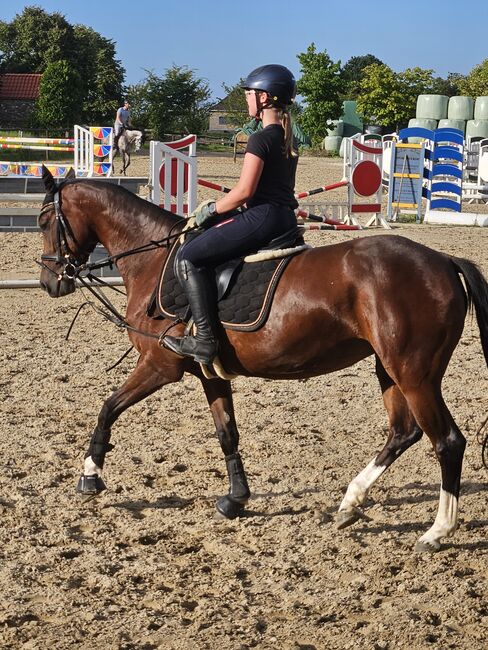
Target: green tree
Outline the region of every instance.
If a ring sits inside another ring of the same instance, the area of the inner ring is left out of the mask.
[[[385,127],[396,128],[405,126],[410,118],[415,116],[417,99],[418,95],[431,92],[433,81],[432,70],[426,70],[419,68],[408,68],[402,72],[396,73],[390,68],[384,64],[374,64],[365,68],[360,86],[360,94],[357,101],[358,111],[363,115],[364,121],[377,124]]]
[[[351,57],[344,65],[341,70],[341,76],[344,82],[344,99],[351,100],[357,99],[360,91],[360,84],[363,77],[363,72],[366,67],[374,64],[383,65],[383,62],[375,56],[371,54],[365,54],[367,55]]]
[[[210,92],[207,82],[195,76],[195,72],[185,66],[172,65],[163,77],[159,77],[152,72],[148,72],[146,80],[134,86],[129,87],[129,93],[134,105],[133,118],[140,125],[146,126],[152,130],[154,139],[163,139],[166,134],[204,133],[208,128],[208,123],[210,104]]]
[[[402,97],[401,102],[398,103],[396,125],[407,125],[410,118],[415,117],[418,96],[422,94],[429,94],[433,92],[433,69],[423,69],[418,66],[413,68],[408,68],[397,74],[398,83]]]
[[[479,96],[488,96],[488,59],[485,59],[483,62],[473,68],[467,76],[461,83],[461,89],[463,94],[475,98]]]
[[[33,73],[42,73],[48,64],[64,59],[71,63],[75,62],[75,44],[73,36],[73,28],[59,12],[49,14],[39,7],[32,6],[25,8],[21,14],[16,15],[10,23],[0,21],[0,49],[3,53],[2,72]]]
[[[396,124],[397,118],[397,109],[401,96],[397,77],[393,70],[385,64],[373,64],[363,69],[363,77],[360,84],[360,93],[357,100],[357,108],[366,123],[374,123],[384,126],[388,126]]]
[[[462,95],[461,86],[465,78],[465,76],[459,73],[448,73],[447,78],[437,77],[433,78],[432,91],[435,94],[445,95],[449,97],[454,96]]]
[[[80,120],[81,114],[81,80],[79,75],[66,60],[61,60],[47,66],[42,76],[40,84],[40,95],[37,103],[35,116],[38,123],[42,126],[49,127],[69,127]]]
[[[122,96],[125,71],[120,62],[115,57],[115,46],[113,41],[105,38],[90,28],[82,25],[71,26],[59,12],[50,14],[39,7],[26,7],[21,14],[16,15],[10,23],[0,21],[0,49],[2,56],[0,60],[1,70],[5,72],[30,73],[35,72],[44,74],[49,65],[63,61],[67,63],[71,71],[78,74],[75,92],[77,103],[81,94],[82,98],[80,120],[86,123],[101,124],[112,121]]]
[[[340,62],[334,63],[325,50],[318,53],[313,42],[305,52],[297,55],[301,68],[302,75],[297,84],[297,91],[304,99],[305,103],[299,118],[301,127],[311,138],[314,145],[319,143],[325,136],[332,120],[338,118],[342,111],[342,102],[341,97],[344,87],[344,83],[340,73]]]
[[[98,125],[113,121],[115,113],[123,97],[123,87],[125,71],[120,62],[115,57],[115,46],[113,41],[105,38],[89,27],[82,25],[77,25],[74,29],[77,56],[75,65],[82,79],[83,91],[83,119],[87,124]]]

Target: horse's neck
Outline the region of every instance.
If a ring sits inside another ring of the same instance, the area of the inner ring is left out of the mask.
[[[164,240],[167,236],[173,224],[161,214],[161,220],[151,217],[145,205],[136,204],[127,208],[122,205],[113,209],[107,208],[102,216],[98,218],[95,228],[97,239],[107,250],[110,256],[115,256],[141,247],[145,250],[122,257],[116,264],[127,288],[134,287],[143,276],[143,284],[149,280],[148,273],[140,273],[141,268],[152,269],[155,276],[163,262],[168,248],[150,244],[155,241]],[[146,248],[150,250],[146,252]]]

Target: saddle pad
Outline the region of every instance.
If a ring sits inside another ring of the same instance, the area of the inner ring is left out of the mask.
[[[218,303],[218,314],[224,329],[243,331],[253,331],[259,329],[265,323],[269,313],[274,293],[280,277],[291,258],[291,256],[279,259],[272,259],[259,262],[247,263],[242,262],[241,266],[236,271],[225,294]],[[174,259],[179,244],[176,243],[168,256],[162,272],[148,314],[155,318],[161,317],[173,319],[179,318],[184,319],[188,309],[188,303],[184,292],[174,272]]]

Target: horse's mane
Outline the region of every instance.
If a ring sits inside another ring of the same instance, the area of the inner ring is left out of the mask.
[[[175,214],[158,206],[135,194],[122,186],[103,180],[85,179],[76,178],[72,179],[64,179],[58,186],[58,192],[67,186],[79,184],[93,188],[98,191],[106,191],[117,204],[113,207],[119,208],[122,203],[122,211],[133,212],[143,212],[145,217],[160,223],[162,219],[167,220],[170,228],[176,226],[179,222],[184,223],[186,218]],[[46,195],[44,202],[48,202],[53,200],[53,195]]]

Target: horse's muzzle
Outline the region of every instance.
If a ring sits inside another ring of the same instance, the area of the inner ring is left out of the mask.
[[[74,279],[70,278],[62,277],[51,275],[47,277],[41,272],[40,284],[42,289],[47,292],[50,297],[55,298],[66,296],[74,292],[76,288]]]

